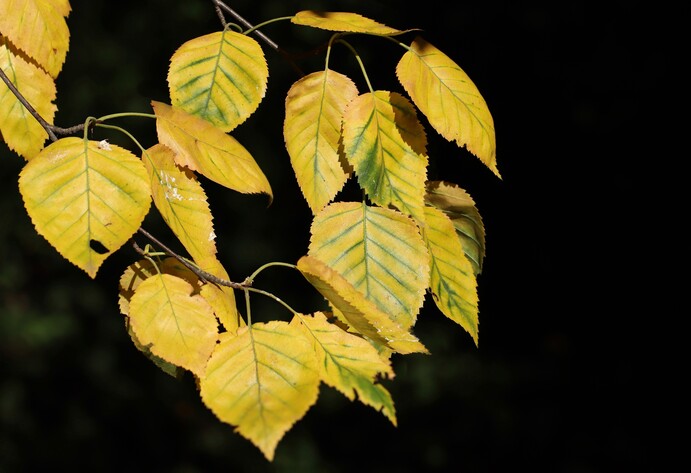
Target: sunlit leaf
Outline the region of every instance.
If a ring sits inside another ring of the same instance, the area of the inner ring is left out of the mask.
[[[199,382],[201,396],[204,403],[220,420],[236,427],[236,431],[256,445],[269,460],[273,459],[277,444],[285,434],[308,410],[317,400],[320,383],[314,350],[299,328],[282,321],[273,321],[268,323],[256,323],[249,327],[239,328],[237,336],[223,334],[208,364],[206,372]]]
[[[362,403],[381,411],[395,426],[397,422],[393,401],[389,392],[377,381],[377,377],[393,378],[394,374],[389,361],[382,359],[376,349],[369,343],[360,337],[345,331],[336,325],[328,322],[324,314],[318,311],[313,317],[305,316],[296,317],[293,322],[298,324],[304,331],[307,338],[311,341],[317,356],[317,363],[322,381],[341,392],[350,400],[354,400],[356,394]]]
[[[414,325],[419,310],[424,302],[425,292],[429,284],[429,257],[427,249],[416,224],[409,218],[394,210],[368,206],[363,203],[351,202],[340,202],[329,205],[315,217],[311,227],[311,237],[308,254],[321,261],[338,273],[356,289],[402,327],[408,329]]]
[[[390,27],[358,14],[349,12],[333,12],[306,10],[299,12],[291,18],[292,23],[299,25],[306,26],[332,31],[343,32],[364,33],[378,35],[394,35],[406,32],[399,30]]]
[[[127,150],[104,142],[91,141],[69,136],[52,143],[24,166],[19,178],[19,187],[27,211],[38,233],[45,237],[62,256],[86,272],[93,278],[104,260],[128,241],[140,225],[148,212],[151,203],[150,188],[146,171],[140,159]]]
[[[247,119],[257,108],[266,93],[268,77],[268,67],[261,47],[256,40],[246,35],[230,30],[226,30],[195,38],[183,44],[171,57],[168,75],[168,81],[172,105],[179,107],[191,114],[204,118],[222,130],[228,132]]]
[[[354,82],[346,76],[328,69],[307,75],[293,84],[287,95],[285,120],[283,129],[286,146],[300,188],[312,212],[316,213],[332,200],[346,182],[348,175],[343,168],[339,150],[341,135],[341,123],[346,105],[357,96],[358,92]]]
[[[0,35],[7,37],[15,46],[23,51],[47,72],[53,79],[57,77],[63,66],[69,46],[70,33],[65,18],[70,12],[69,2],[65,0],[0,0]]]
[[[296,265],[306,279],[323,295],[330,304],[348,323],[352,327],[361,334],[399,353],[405,354],[414,353],[427,353],[427,350],[414,335],[397,323],[392,320],[373,303],[368,300],[343,277],[325,264],[312,256],[307,255],[300,258]]]
[[[452,221],[456,232],[460,238],[466,256],[473,266],[473,270],[476,275],[481,273],[485,254],[485,228],[480,214],[473,199],[466,191],[454,184],[441,181],[432,181],[427,184],[426,202],[444,212]]]
[[[399,94],[383,91],[377,91],[359,96],[349,104],[344,115],[343,138],[345,154],[355,170],[360,186],[365,190],[372,201],[384,207],[391,205],[421,221],[423,220],[424,194],[428,159],[425,154],[426,138],[424,131],[416,116],[415,110],[408,100]]]
[[[460,240],[449,217],[440,210],[433,207],[426,207],[426,224],[422,231],[430,252],[431,262],[431,280],[430,287],[435,303],[442,313],[465,329],[470,334],[477,345],[478,341],[478,300],[476,279],[471,264],[465,256]]]
[[[496,142],[493,118],[484,99],[476,86],[466,73],[449,57],[422,38],[417,37],[397,65],[396,72],[399,80],[416,105],[428,119],[432,127],[447,140],[454,141],[460,146],[464,146],[494,172],[500,178],[496,160]]]
[[[48,134],[4,82],[0,81],[0,133],[9,148],[28,160],[34,157],[44,147]],[[56,89],[53,79],[45,72],[14,53],[6,45],[0,44],[0,67],[9,79],[24,97],[47,123],[52,123],[57,108],[53,102],[56,97]],[[0,15],[3,19],[10,15]]]
[[[201,294],[211,305],[217,317],[226,331],[234,334],[238,328],[245,325],[244,321],[238,313],[234,291],[231,287],[218,285],[211,283],[204,284],[201,290]],[[203,270],[223,280],[230,281],[230,277],[225,269],[215,256],[207,256],[209,257],[196,259],[197,265]]]

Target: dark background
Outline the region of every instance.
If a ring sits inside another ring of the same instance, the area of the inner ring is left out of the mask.
[[[652,447],[664,434],[657,423],[663,382],[658,359],[654,270],[659,244],[650,237],[656,206],[647,194],[653,157],[661,155],[650,109],[672,64],[661,51],[655,13],[635,2],[448,2],[432,0],[404,7],[401,1],[303,1],[227,2],[253,24],[309,9],[353,11],[400,29],[421,28],[424,38],[452,57],[474,80],[494,116],[501,181],[474,157],[428,129],[431,178],[455,182],[472,194],[485,223],[488,252],[480,278],[480,345],[427,301],[414,332],[433,354],[395,357],[396,379],[387,385],[397,406],[398,428],[382,415],[323,386],[317,404],[283,437],[273,463],[203,406],[191,379],[174,380],[145,359],[130,342],[117,307],[117,278],[137,255],[127,246],[106,260],[95,281],[60,257],[33,229],[15,185],[24,160],[0,145],[0,175],[4,190],[0,208],[5,222],[0,231],[0,473],[40,471],[285,472],[493,472],[502,471],[569,472],[657,471],[667,457]],[[56,125],[71,126],[89,117],[125,111],[150,112],[150,100],[169,102],[165,77],[169,58],[181,43],[220,28],[210,1],[74,1],[68,23],[71,30],[70,52],[58,82]],[[208,186],[221,259],[234,280],[241,280],[267,261],[295,262],[307,250],[310,212],[298,190],[282,141],[283,100],[296,74],[278,55],[265,47],[270,73],[268,92],[257,113],[232,133],[258,160],[274,188],[274,202],[269,208],[262,197],[241,195]],[[404,50],[377,38],[353,37],[374,88],[401,91],[393,70]],[[313,310],[316,296],[288,269],[264,272],[257,283],[303,311]],[[305,51],[329,37],[282,21],[261,30],[290,51]],[[331,66],[354,79],[362,91],[366,87],[353,58],[343,47],[334,49]],[[148,146],[155,142],[153,122],[141,118],[119,122]],[[254,298],[253,313],[268,320],[286,316],[277,304]],[[173,241],[153,214],[144,226]],[[323,67],[323,55],[300,63],[308,73]],[[97,138],[129,146],[121,136],[100,131]]]

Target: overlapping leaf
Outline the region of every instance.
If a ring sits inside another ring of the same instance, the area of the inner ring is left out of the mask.
[[[151,201],[151,192],[146,171],[140,159],[127,150],[104,142],[89,141],[74,137],[67,137],[52,143],[24,166],[19,178],[19,187],[26,209],[38,233],[45,237],[63,257],[82,269],[93,278],[105,259],[127,242],[141,224],[150,207]]]
[[[404,33],[404,31],[395,29],[358,14],[349,12],[333,12],[307,10],[299,12],[291,18],[292,23],[299,25],[306,26],[332,31],[342,32],[363,33],[377,35],[394,35]]]
[[[426,171],[428,160],[425,154],[426,138],[423,128],[417,119],[415,109],[409,101],[399,94],[385,91],[364,94],[351,101],[345,112],[343,127],[343,141],[345,153],[349,161],[354,167],[360,186],[365,190],[372,201],[384,207],[391,205],[423,222],[423,214]]]
[[[252,37],[230,30],[225,30],[195,38],[183,44],[171,57],[168,78],[171,103],[189,113],[205,119],[227,133],[247,119],[257,108],[266,93],[268,77],[268,68],[261,46]]]
[[[4,82],[0,81],[0,132],[8,147],[26,159],[31,159],[43,148],[48,135],[42,126],[31,114]],[[46,72],[13,53],[6,44],[0,44],[0,68],[24,97],[48,123],[52,123],[57,108],[53,102],[56,97],[56,88],[53,80]],[[10,15],[0,15],[3,18]]]
[[[424,242],[415,223],[407,217],[396,211],[354,202],[341,202],[330,205],[317,215],[312,223],[310,244],[308,254],[323,262],[338,273],[358,291],[405,329],[413,327],[418,312],[424,301],[425,293],[429,283],[429,256]]]
[[[244,321],[238,313],[234,291],[231,287],[212,284],[204,284],[201,290],[201,294],[212,306],[219,321],[227,332],[234,334],[239,327],[245,325]],[[223,280],[229,281],[230,278],[226,270],[215,256],[208,256],[205,258],[200,258],[196,259],[197,265],[204,271]]]
[[[49,74],[53,78],[57,77],[63,66],[69,46],[69,30],[65,19],[70,11],[69,1],[65,0],[0,0],[0,35],[7,37],[18,48],[23,51]]]
[[[201,397],[206,406],[221,420],[236,427],[237,431],[256,445],[269,460],[273,459],[277,444],[294,423],[303,417],[310,407],[316,402],[320,383],[315,352],[299,328],[282,321],[273,321],[268,323],[256,323],[238,330],[237,336],[223,334],[208,364],[206,373],[199,381]]]
[[[341,134],[341,123],[346,105],[358,95],[357,88],[351,79],[337,72],[328,69],[307,75],[293,84],[287,95],[285,120],[283,129],[286,146],[300,188],[312,212],[316,213],[329,203],[342,188],[349,176],[343,168],[339,149]]]
[[[454,141],[460,146],[464,146],[500,177],[496,162],[496,142],[493,118],[484,99],[476,86],[468,76],[453,60],[422,38],[417,37],[397,65],[396,72],[399,80],[414,102],[441,136],[450,141]]]

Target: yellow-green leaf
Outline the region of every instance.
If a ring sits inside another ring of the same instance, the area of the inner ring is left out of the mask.
[[[432,127],[447,140],[454,141],[460,146],[464,146],[494,172],[500,178],[496,160],[496,142],[493,118],[484,99],[476,86],[466,73],[449,57],[422,38],[417,37],[398,63],[396,70],[397,77],[416,105],[428,119]]]
[[[69,31],[65,18],[70,12],[69,2],[65,0],[0,0],[0,35],[7,37],[15,46],[23,51],[46,71],[53,78],[57,77],[63,66],[69,46]]]
[[[106,142],[89,141],[74,137],[67,137],[52,143],[26,164],[20,174],[19,187],[27,211],[38,233],[45,237],[62,256],[83,270],[93,278],[104,260],[128,241],[140,225],[148,212],[151,202],[151,193],[146,171],[141,161],[129,151]]]
[[[235,139],[203,119],[190,114],[181,109],[160,102],[152,101],[152,105],[157,118],[156,125],[159,141],[173,150],[176,155],[175,160],[180,166],[185,166],[226,187],[242,193],[264,193],[272,197],[271,187],[266,177],[250,153]]]
[[[470,334],[477,345],[478,341],[478,300],[476,279],[471,264],[465,256],[460,240],[449,217],[440,210],[433,207],[426,207],[426,224],[422,232],[430,252],[431,266],[431,280],[430,287],[435,303],[442,313],[465,329]]]
[[[236,427],[236,431],[256,445],[268,460],[272,460],[277,445],[288,430],[303,417],[318,397],[319,381],[314,350],[299,328],[282,321],[273,321],[268,323],[256,323],[238,330],[237,336],[222,334],[220,340],[209,361],[205,375],[199,381],[201,398],[205,404],[220,420]]]
[[[140,343],[150,349],[153,354],[171,363],[189,370],[198,376],[202,375],[218,338],[218,327],[212,308],[202,296],[192,294],[194,288],[185,280],[169,274],[157,274],[142,281],[135,290],[129,305],[129,318],[132,331]]]
[[[476,275],[481,273],[485,254],[485,228],[480,214],[471,196],[464,190],[454,184],[441,181],[430,181],[427,186],[426,202],[444,212],[452,221],[456,232],[460,238],[466,256],[473,266],[473,270]]]
[[[343,32],[363,33],[377,35],[394,35],[403,33],[403,31],[390,27],[358,14],[349,12],[333,12],[306,10],[297,13],[291,20],[294,24],[332,31]]]
[[[394,405],[390,393],[376,380],[380,376],[393,379],[394,374],[389,361],[382,359],[376,349],[369,343],[360,337],[345,331],[335,324],[329,323],[323,313],[317,312],[312,317],[301,315],[292,321],[302,328],[307,338],[311,341],[316,354],[321,380],[342,393],[350,400],[354,400],[356,394],[362,403],[382,412],[393,424],[397,424]]]
[[[268,68],[262,48],[254,38],[231,30],[223,30],[192,39],[177,49],[171,58],[168,76],[169,91],[172,105],[179,107],[191,114],[204,118],[225,132],[230,131],[243,122],[257,109],[266,92],[268,77]]]
[[[346,105],[358,95],[357,88],[351,79],[337,72],[328,69],[307,75],[293,84],[287,95],[286,104],[286,111],[283,130],[286,147],[299,185],[312,212],[316,213],[329,203],[342,188],[349,175],[343,168],[339,148],[341,137],[341,123]]]
[[[351,202],[332,203],[316,216],[311,227],[311,237],[308,254],[321,261],[334,270],[381,310],[405,329],[413,326],[420,308],[423,304],[426,290],[429,284],[429,257],[427,249],[416,224],[409,218],[394,210],[368,206],[363,203]]]
[[[385,91],[364,94],[351,101],[345,112],[343,127],[343,140],[345,153],[349,161],[354,167],[360,186],[365,190],[372,201],[384,207],[391,205],[421,221],[423,216],[426,169],[428,160],[425,154],[426,138],[423,128],[417,118],[414,107],[408,100],[399,94]]]
[[[4,82],[0,81],[0,133],[10,149],[26,159],[31,159],[43,149],[48,134],[40,124],[28,111],[7,86]],[[0,67],[12,83],[42,117],[47,123],[52,123],[57,108],[53,102],[56,97],[56,89],[53,79],[44,71],[12,52],[6,44],[0,44]],[[12,16],[2,14],[2,18]]]
[[[427,350],[413,334],[396,322],[390,319],[388,315],[371,302],[342,276],[315,257],[307,255],[300,258],[297,264],[298,268],[311,285],[321,293],[335,310],[353,329],[377,343],[385,346],[396,352],[404,354],[417,353],[427,353]]]

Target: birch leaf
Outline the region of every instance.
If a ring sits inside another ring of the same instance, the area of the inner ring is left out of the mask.
[[[368,206],[362,203],[344,202],[331,204],[316,216],[311,227],[311,237],[308,254],[321,261],[339,274],[359,292],[405,330],[415,325],[416,316],[424,302],[425,292],[429,284],[429,257],[427,249],[416,224],[409,218],[394,210]]]
[[[300,329],[280,320],[267,323],[256,323],[238,330],[237,336],[223,334],[209,361],[206,372],[199,381],[201,398],[207,407],[222,421],[236,427],[236,431],[256,445],[268,460],[273,460],[276,446],[288,430],[303,417],[318,397],[319,381],[314,350],[308,341],[303,337]]]
[[[349,174],[343,169],[339,148],[341,136],[341,124],[346,105],[358,95],[357,88],[351,79],[337,72],[328,69],[307,75],[293,84],[288,93],[286,101],[286,110],[283,131],[287,150],[300,188],[311,210],[315,214],[331,201],[342,188]]]
[[[5,83],[0,81],[0,133],[9,148],[28,160],[32,158],[43,149],[48,135],[42,126],[27,110]],[[53,102],[56,98],[56,88],[53,79],[44,71],[12,52],[6,44],[0,44],[0,67],[12,83],[34,108],[48,123],[52,123],[57,108]],[[0,15],[2,19],[11,17],[8,15]]]
[[[460,146],[464,146],[477,157],[496,175],[500,177],[496,161],[496,139],[493,119],[485,101],[476,86],[465,72],[449,57],[422,38],[417,37],[398,63],[396,70],[397,77],[416,105],[428,119],[432,127],[447,140],[454,141]]]
[[[423,222],[423,214],[427,159],[425,155],[426,137],[423,129],[416,116],[414,106],[400,94],[383,91],[364,94],[351,101],[345,112],[343,127],[343,141],[346,156],[355,169],[359,183],[373,202],[383,207],[391,205]]]
[[[204,284],[201,289],[201,294],[211,305],[219,321],[223,326],[226,331],[234,334],[238,328],[245,325],[244,321],[241,317],[237,309],[236,301],[234,291],[231,287],[212,284]],[[208,256],[205,258],[200,258],[196,260],[197,265],[203,270],[221,279],[229,281],[230,278],[227,272],[215,256]]]
[[[235,139],[203,119],[190,114],[181,109],[159,102],[151,101],[157,118],[156,125],[159,141],[175,151],[177,163],[201,174],[219,184],[242,193],[264,193],[272,197],[271,187],[266,177],[248,151]]]
[[[147,173],[140,159],[127,150],[114,145],[69,136],[52,143],[24,166],[19,178],[19,188],[27,211],[37,231],[65,258],[94,278],[104,260],[128,241],[143,221],[150,207],[151,199]]]
[[[426,207],[426,224],[422,231],[430,252],[431,264],[431,279],[430,288],[436,305],[442,313],[465,329],[472,337],[476,345],[478,344],[478,299],[476,278],[471,264],[464,255],[462,246],[451,221],[442,211],[432,207]]]
[[[268,68],[262,48],[257,41],[246,35],[230,30],[225,30],[192,39],[177,49],[171,58],[168,76],[169,91],[172,105],[179,107],[191,114],[198,116],[210,122],[225,132],[229,132],[249,117],[258,107],[266,92],[268,77]]]
[[[331,31],[341,32],[362,33],[377,35],[394,35],[406,32],[385,25],[358,14],[349,12],[331,12],[306,10],[299,12],[291,18],[291,22],[298,25],[305,26]]]
[[[69,46],[69,30],[65,19],[70,11],[69,1],[65,0],[0,0],[0,28],[0,34],[6,37],[45,70],[53,79],[57,77],[63,66]]]

